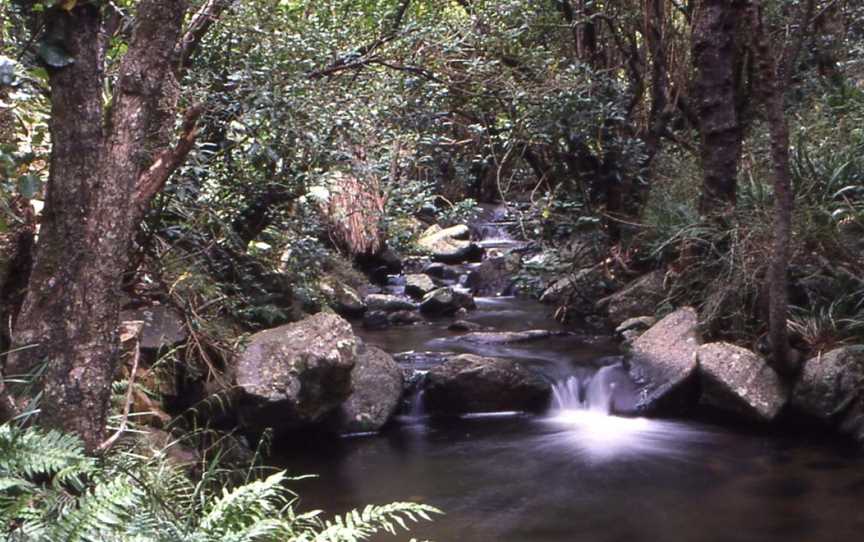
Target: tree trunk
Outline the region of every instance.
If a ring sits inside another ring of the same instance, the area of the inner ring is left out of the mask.
[[[772,51],[762,17],[761,2],[753,0],[748,7],[748,15],[757,64],[762,99],[770,134],[771,157],[774,175],[774,235],[767,279],[769,296],[769,334],[774,368],[783,376],[793,376],[797,369],[791,356],[787,329],[788,307],[788,292],[787,275],[791,237],[792,215],[794,199],[789,162],[789,144],[788,125],[785,113],[785,92],[797,53],[794,49],[786,58],[785,67],[783,60],[785,56]],[[813,9],[813,0],[808,0],[803,9],[802,28],[798,29],[802,40],[804,32]]]
[[[650,108],[647,128],[644,138],[646,149],[645,169],[650,170],[654,158],[660,149],[662,135],[666,128],[666,110],[668,102],[668,70],[666,64],[666,46],[664,33],[665,13],[665,0],[646,0],[644,12],[644,33],[646,37],[646,44],[651,60]]]
[[[737,171],[741,148],[742,131],[736,107],[737,99],[737,78],[739,59],[737,40],[740,7],[738,2],[727,0],[704,0],[699,6],[692,34],[692,55],[695,72],[694,89],[699,126],[703,177],[702,198],[700,202],[700,212],[704,215],[722,213],[736,204]]]
[[[835,85],[842,85],[844,81],[844,75],[838,61],[842,56],[842,48],[846,31],[842,11],[842,4],[834,1],[823,8],[814,22],[816,29],[812,48],[818,67],[820,75]]]
[[[53,8],[46,13],[46,33],[75,60],[68,66],[50,69],[52,151],[47,195],[36,257],[26,297],[13,334],[13,347],[29,347],[9,356],[6,374],[25,374],[47,364],[37,387],[42,390],[40,423],[78,434],[92,451],[102,442],[118,355],[119,289],[133,235],[153,192],[153,178],[174,156],[164,150],[173,131],[179,89],[175,75],[175,46],[178,42],[187,4],[182,0],[143,0],[139,3],[136,26],[121,64],[106,125],[102,102],[104,77],[99,32],[102,17],[99,8],[81,2],[70,10]]]

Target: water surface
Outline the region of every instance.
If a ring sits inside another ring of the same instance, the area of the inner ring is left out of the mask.
[[[780,436],[683,421],[655,420],[609,416],[617,403],[631,401],[635,389],[620,368],[604,366],[615,361],[615,345],[575,335],[513,345],[476,345],[459,342],[460,334],[447,331],[448,319],[427,325],[371,332],[358,327],[357,332],[368,342],[392,352],[469,352],[519,359],[556,383],[554,404],[547,414],[536,416],[514,413],[484,413],[452,420],[424,417],[420,400],[380,436],[313,440],[295,444],[279,461],[294,473],[318,473],[320,478],[295,483],[304,507],[340,512],[372,503],[410,500],[432,504],[447,513],[433,523],[419,525],[411,536],[451,542],[642,542],[725,542],[864,541],[864,462],[859,454],[844,444],[803,436]],[[498,298],[478,300],[479,309],[466,318],[498,330],[561,329],[543,306],[529,300]]]

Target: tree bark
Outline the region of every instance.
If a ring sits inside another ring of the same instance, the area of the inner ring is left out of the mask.
[[[771,157],[774,177],[774,235],[767,279],[769,296],[769,339],[772,351],[772,359],[775,370],[786,377],[793,376],[797,369],[790,353],[787,322],[788,316],[788,271],[794,199],[790,169],[788,125],[785,112],[785,93],[800,46],[799,40],[787,54],[773,51],[767,37],[768,33],[763,21],[761,1],[751,0],[747,10],[760,83],[759,87],[770,134]],[[798,30],[801,40],[812,16],[814,1],[809,0],[803,5],[802,18]]]
[[[45,13],[46,33],[75,60],[68,66],[50,69],[52,154],[46,200],[37,251],[28,291],[13,334],[13,347],[29,347],[9,356],[6,374],[26,374],[45,364],[41,379],[35,383],[42,392],[40,424],[79,434],[89,451],[97,448],[103,437],[118,354],[119,289],[133,235],[149,200],[155,193],[152,189],[154,171],[163,173],[165,162],[176,165],[177,149],[169,149],[179,96],[176,53],[186,9],[185,0],[142,0],[138,5],[135,28],[122,61],[106,123],[102,100],[104,78],[99,33],[102,18],[99,8],[79,1],[72,9],[52,8]]]
[[[660,149],[662,135],[666,128],[666,110],[668,102],[668,76],[666,62],[666,46],[664,33],[665,11],[665,0],[646,0],[644,10],[644,31],[647,47],[651,60],[650,108],[647,129],[644,138],[646,149],[645,170],[650,169],[653,160]]]
[[[736,106],[739,53],[737,42],[738,26],[741,7],[738,2],[727,0],[704,0],[699,6],[692,34],[692,54],[695,72],[694,89],[699,126],[703,177],[702,197],[700,203],[700,212],[705,215],[722,213],[736,203],[737,172],[741,148],[742,131]]]

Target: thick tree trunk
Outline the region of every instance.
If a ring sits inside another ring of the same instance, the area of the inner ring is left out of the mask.
[[[81,3],[70,10],[55,8],[47,12],[48,32],[76,61],[68,66],[50,70],[52,113],[50,122],[53,146],[47,196],[37,253],[27,293],[13,336],[14,347],[29,347],[9,356],[6,373],[31,373],[44,363],[46,368],[36,385],[42,391],[40,423],[79,434],[91,451],[102,441],[118,355],[119,289],[133,235],[152,190],[142,190],[141,181],[170,161],[163,151],[172,132],[179,92],[174,72],[174,47],[178,43],[186,5],[183,0],[143,0],[138,6],[137,24],[122,62],[106,127],[102,105],[103,78],[99,31],[101,19],[99,8]]]
[[[737,78],[739,55],[737,44],[738,25],[741,8],[737,1],[723,0],[705,0],[700,3],[692,34],[692,53],[695,72],[694,89],[699,126],[703,176],[702,198],[699,210],[705,215],[720,213],[736,204],[737,171],[741,149],[742,129],[736,108],[737,98]]]
[[[62,14],[58,11],[49,16],[46,32],[59,41],[75,62],[67,67],[50,71],[52,107],[51,130],[53,145],[49,180],[37,254],[28,291],[13,336],[13,347],[39,346],[9,355],[5,374],[21,375],[32,372],[43,362],[47,365],[41,382],[36,383],[43,390],[41,419],[49,426],[62,427],[96,441],[101,438],[112,380],[116,322],[101,317],[117,299],[116,292],[105,291],[90,266],[112,262],[114,256],[98,255],[91,245],[99,223],[91,220],[94,203],[102,188],[97,173],[102,155],[102,71],[98,38],[101,21],[98,7],[84,6]]]

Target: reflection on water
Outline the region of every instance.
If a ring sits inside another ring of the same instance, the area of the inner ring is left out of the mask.
[[[679,458],[678,453],[684,447],[709,440],[711,433],[683,423],[639,418],[629,418],[614,416],[595,410],[581,409],[559,411],[545,421],[560,428],[560,433],[555,434],[554,439],[563,438],[562,444],[571,445],[575,453],[581,454],[594,463],[598,460],[617,458],[627,455],[639,455],[645,458],[649,456],[660,456],[667,460]]]
[[[543,358],[531,365],[555,382],[554,404],[547,415],[539,417],[516,413],[477,414],[446,422],[425,416],[420,396],[386,433],[373,437],[297,441],[277,461],[295,474],[316,473],[320,478],[296,482],[294,489],[302,496],[301,507],[341,512],[367,504],[406,500],[426,502],[445,510],[446,516],[415,528],[411,536],[443,542],[848,542],[859,542],[864,531],[864,463],[859,455],[834,443],[812,443],[800,438],[743,434],[691,422],[616,417],[608,412],[626,412],[636,392],[620,365],[607,365],[598,370],[588,362],[610,352],[573,341],[555,344],[551,338],[535,344],[494,345],[499,356]],[[499,330],[560,329],[543,306],[511,298],[481,300],[469,318]],[[431,325],[363,333],[366,340],[391,352],[449,350],[456,341],[434,342],[438,337],[452,338],[445,320]],[[418,360],[425,370],[441,360],[433,355]]]
[[[409,499],[434,504],[448,513],[431,524],[418,526],[412,536],[440,541],[599,542],[615,541],[772,542],[859,541],[864,524],[859,505],[864,495],[864,472],[860,458],[828,445],[787,442],[781,439],[737,434],[698,424],[612,417],[588,410],[572,410],[537,418],[529,416],[479,417],[446,422],[400,422],[383,436],[314,443],[281,459],[295,473],[317,472],[321,477],[295,485],[304,507],[343,511],[365,504]]]

